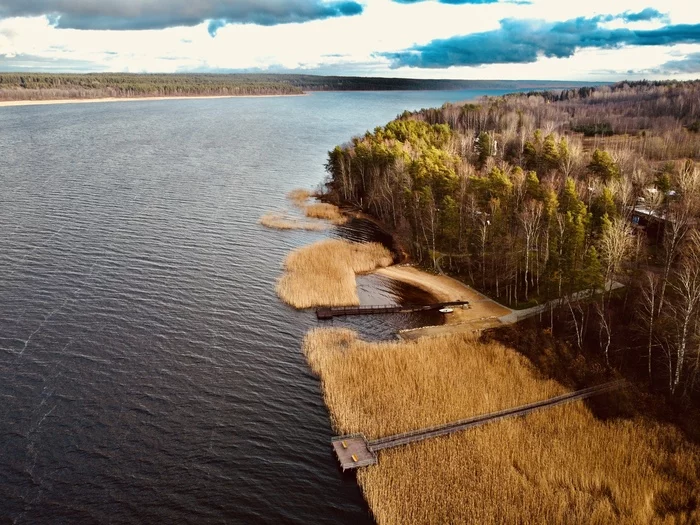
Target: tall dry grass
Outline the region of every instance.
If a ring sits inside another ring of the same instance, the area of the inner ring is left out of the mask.
[[[354,243],[343,240],[331,239],[320,241],[293,251],[286,258],[284,264],[285,272],[278,282],[276,287],[279,297],[288,304],[297,308],[307,308],[317,306],[346,306],[359,304],[356,285],[355,275],[369,272],[377,268],[390,265],[393,261],[390,251],[378,243]]]
[[[315,195],[311,192],[304,189],[296,189],[291,191],[287,195],[287,199],[291,201],[294,205],[303,211],[308,218],[317,219],[328,220],[337,225],[346,223],[347,219],[337,206],[327,203],[309,203],[309,200]]]
[[[289,200],[297,206],[301,208],[305,206],[308,201],[312,196],[312,192],[308,190],[304,189],[294,189],[287,193],[287,199]]]
[[[268,213],[264,215],[259,219],[259,223],[264,226],[270,228],[284,230],[289,230],[298,229],[310,231],[321,231],[329,228],[331,224],[336,225],[340,225],[346,223],[347,219],[336,205],[325,203],[308,203],[313,196],[312,192],[304,189],[296,189],[291,191],[287,195],[287,199],[291,201],[295,206],[304,212],[305,216],[311,220],[306,221],[294,218],[281,213]]]
[[[318,221],[305,221],[283,215],[285,214],[268,213],[264,215],[259,219],[259,223],[264,226],[270,228],[284,230],[294,230],[298,229],[310,231],[322,231],[328,229],[329,225],[330,224]]]
[[[700,523],[700,451],[673,427],[640,420],[598,421],[581,402],[539,412],[523,418],[507,420],[457,434],[380,452],[379,465],[358,470],[358,481],[379,524],[466,523],[565,523]],[[358,340],[353,331],[333,329],[311,331],[304,340],[304,351],[313,370],[321,376],[325,400],[338,433],[364,432],[370,438],[446,422],[563,393],[564,389],[556,382],[539,380],[529,360],[496,343],[480,343],[462,334],[407,342],[369,343]]]
[[[331,221],[334,224],[344,224],[347,220],[338,207],[334,205],[326,203],[315,203],[307,205],[304,209],[304,212],[307,217],[311,218],[327,220]]]

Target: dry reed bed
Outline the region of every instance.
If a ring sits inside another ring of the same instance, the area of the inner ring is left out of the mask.
[[[260,218],[259,223],[264,226],[270,228],[282,230],[295,230],[322,231],[328,229],[329,225],[328,223],[317,221],[304,221],[291,217],[286,216],[283,214],[269,213],[264,215]]]
[[[377,268],[389,266],[393,261],[390,251],[378,243],[354,243],[343,240],[328,239],[292,251],[286,258],[284,264],[285,272],[278,282],[276,287],[279,297],[288,304],[297,308],[308,308],[316,306],[344,306],[359,305],[355,275],[370,272]]]
[[[343,216],[339,208],[334,205],[326,203],[316,203],[307,205],[303,208],[305,215],[309,218],[327,220],[337,225],[347,223],[347,217]]]
[[[581,402],[451,435],[381,452],[378,465],[358,470],[358,481],[379,524],[464,523],[700,523],[700,449],[690,443],[673,427],[637,420],[603,422],[596,419]],[[565,391],[558,383],[538,379],[530,361],[497,343],[483,344],[461,334],[407,342],[369,343],[358,340],[354,332],[340,329],[316,330],[307,333],[303,347],[310,365],[322,380],[325,400],[337,433],[363,432],[370,438],[441,423],[549,397]]]
[[[291,201],[295,205],[301,208],[305,206],[307,202],[312,196],[312,192],[308,190],[304,189],[294,189],[287,193],[287,199]]]
[[[294,230],[321,231],[327,229],[332,225],[341,225],[347,222],[347,218],[342,213],[338,207],[327,203],[311,203],[307,202],[314,196],[310,191],[303,189],[296,189],[291,191],[287,195],[287,199],[291,201],[295,206],[304,212],[305,216],[311,220],[307,221],[301,220],[288,216],[283,213],[267,213],[260,218],[259,223],[264,226],[270,228],[284,230]]]

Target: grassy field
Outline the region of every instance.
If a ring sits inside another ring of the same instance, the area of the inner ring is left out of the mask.
[[[327,239],[292,251],[285,260],[284,265],[285,272],[278,282],[276,287],[279,297],[288,304],[297,308],[308,308],[316,306],[342,306],[359,305],[355,275],[369,272],[377,268],[391,265],[394,259],[388,249],[378,243],[354,243],[337,239]]]
[[[358,481],[379,524],[435,523],[700,523],[700,449],[686,441],[676,428],[638,419],[600,421],[580,402],[450,436],[381,452],[378,465],[358,470]],[[553,381],[542,380],[526,358],[497,343],[481,343],[462,334],[407,342],[369,343],[358,340],[354,332],[336,329],[311,331],[302,343],[310,366],[322,381],[325,400],[337,433],[364,432],[370,439],[492,411],[563,393],[565,388]]]

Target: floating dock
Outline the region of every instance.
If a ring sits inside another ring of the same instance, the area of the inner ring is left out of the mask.
[[[331,319],[336,316],[365,315],[395,313],[409,313],[439,310],[443,308],[454,307],[464,307],[469,305],[469,301],[455,301],[425,305],[405,305],[401,306],[393,305],[370,305],[356,306],[334,307],[324,307],[316,309],[317,318],[322,320]]]
[[[626,381],[620,380],[565,394],[548,399],[520,406],[428,428],[408,432],[368,441],[363,434],[355,434],[332,438],[332,444],[343,471],[356,469],[362,467],[378,463],[377,451],[420,441],[431,438],[450,434],[512,417],[520,417],[539,410],[585,399],[589,397],[621,388],[626,385]]]

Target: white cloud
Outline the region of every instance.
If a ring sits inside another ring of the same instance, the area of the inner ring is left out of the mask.
[[[672,23],[700,23],[700,12],[686,0],[653,1],[640,6],[638,0],[563,2],[559,0],[536,0],[530,5],[502,4],[476,5],[454,5],[426,2],[406,5],[387,0],[366,0],[363,15],[276,26],[230,25],[220,28],[215,38],[210,37],[206,22],[194,27],[177,27],[160,30],[130,31],[106,31],[62,29],[53,27],[46,16],[0,19],[0,57],[4,57],[3,64],[20,64],[24,55],[53,61],[55,65],[65,61],[67,69],[83,69],[87,67],[96,71],[166,72],[213,69],[298,69],[339,74],[365,74],[427,78],[500,78],[602,80],[634,77],[635,70],[643,74],[672,59],[680,48],[667,46],[605,50],[591,49],[578,51],[573,57],[565,59],[541,58],[533,64],[505,64],[437,70],[407,69],[390,69],[388,60],[377,56],[381,52],[397,51],[451,36],[497,29],[502,18],[534,18],[558,20],[639,11],[649,6],[668,14]],[[660,27],[659,21],[636,23],[635,28],[646,29]],[[618,28],[620,21],[610,22]]]

